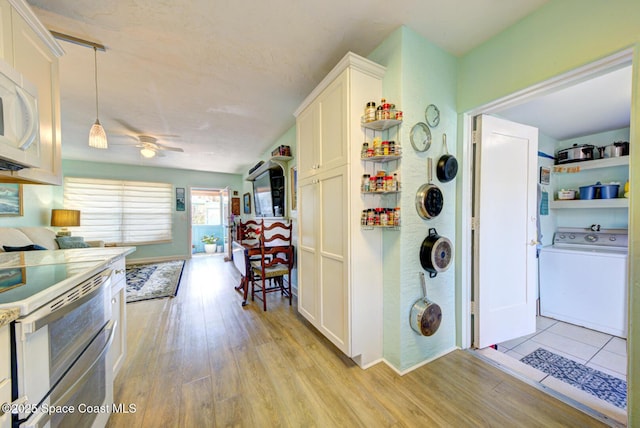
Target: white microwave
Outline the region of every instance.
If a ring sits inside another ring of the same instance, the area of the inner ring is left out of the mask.
[[[26,79],[5,61],[0,60],[0,170],[18,170],[28,167],[40,167],[40,143],[39,120],[37,99],[37,87]]]

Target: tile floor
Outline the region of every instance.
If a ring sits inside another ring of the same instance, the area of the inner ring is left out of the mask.
[[[478,351],[483,355],[529,379],[564,395],[606,416],[621,424],[626,423],[626,412],[585,392],[571,386],[519,361],[523,357],[540,348],[544,349],[615,377],[626,380],[627,357],[626,340],[603,333],[544,317],[537,317],[537,331],[530,335],[498,344],[498,352],[490,348]]]

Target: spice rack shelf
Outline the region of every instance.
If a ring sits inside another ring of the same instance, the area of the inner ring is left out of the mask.
[[[384,205],[388,203],[394,206],[387,206],[369,207],[364,210],[360,225],[362,230],[385,230],[396,231],[400,229],[400,223],[399,212],[397,208],[401,189],[396,172],[399,167],[399,163],[394,163],[402,159],[402,148],[393,141],[386,147],[387,141],[382,141],[382,147],[374,151],[369,148],[367,157],[364,144],[361,158],[364,172],[363,178],[367,176],[374,177],[379,172],[387,170],[387,164],[392,163],[392,171],[385,171],[384,176],[388,178],[394,177],[390,187],[385,183],[382,190],[368,190],[369,186],[363,186],[361,193],[366,198],[372,195],[392,195],[388,198],[377,200],[376,204]],[[402,123],[402,119],[385,119],[366,122],[363,116],[361,125],[364,129],[365,137],[373,135],[373,139],[380,141],[378,133],[387,132],[387,139],[392,141],[392,136],[395,132],[395,139],[399,140],[397,133]],[[367,218],[373,211],[376,219]],[[379,186],[379,182],[373,184]]]
[[[377,131],[383,131],[402,124],[403,120],[389,119],[384,119],[366,122],[363,117],[361,125],[365,128]]]
[[[367,157],[361,157],[362,162],[363,161],[368,161],[381,163],[386,162],[398,160],[400,160],[402,156],[401,154],[396,154],[394,155],[382,155]],[[397,151],[395,152],[400,152],[401,148],[397,145],[395,149]]]
[[[398,190],[393,190],[391,191],[361,191],[361,194],[366,195],[383,195],[394,194],[398,194],[402,191]]]
[[[361,228],[363,230],[371,230],[378,229],[387,230],[396,231],[400,230],[400,226],[368,226],[362,225]]]

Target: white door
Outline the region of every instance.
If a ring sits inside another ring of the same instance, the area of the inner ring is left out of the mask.
[[[475,169],[473,210],[474,214],[473,246],[474,318],[474,347],[482,348],[535,332],[537,268],[536,257],[537,217],[537,163],[538,129],[486,115],[476,117]]]
[[[226,253],[225,257],[225,261],[232,261],[232,240],[231,217],[232,213],[231,210],[231,206],[229,198],[229,188],[227,187],[221,190],[222,210],[222,222],[224,238],[223,241],[224,245],[224,249]]]

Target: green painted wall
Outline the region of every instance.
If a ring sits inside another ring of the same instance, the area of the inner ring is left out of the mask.
[[[630,134],[630,144],[637,146],[640,142],[639,58],[640,26],[640,2],[636,0],[603,1],[599,0],[556,0],[550,2],[512,27],[460,58],[457,100],[458,112],[463,113],[487,103],[610,55],[628,47],[634,47],[634,79]],[[629,368],[628,372],[629,390],[628,404],[629,426],[640,424],[640,396],[633,387],[640,384],[640,335],[637,327],[640,323],[640,212],[637,202],[640,198],[640,186],[632,186],[629,215],[630,243],[630,323],[628,347]],[[631,182],[640,183],[636,177],[640,166],[640,150],[631,150]]]
[[[4,216],[0,217],[0,227],[16,227],[49,226],[51,217],[51,208],[60,208],[54,205],[53,206],[54,196],[53,186],[33,185],[25,185],[22,186],[23,216]]]
[[[187,197],[187,210],[183,212],[173,211],[173,242],[164,244],[138,246],[136,251],[127,258],[131,259],[143,259],[173,257],[190,257],[190,228],[189,212],[190,201],[188,197],[190,188],[223,188],[228,186],[231,192],[242,189],[242,179],[241,175],[154,167],[113,164],[63,160],[64,176],[130,180],[170,182],[174,187],[182,187],[186,189]],[[63,201],[63,186],[53,188],[53,203],[55,207],[62,207]]]
[[[455,305],[455,264],[451,265],[448,271],[438,274],[435,278],[426,277],[428,297],[439,305],[444,313],[439,330],[429,338],[417,334],[410,328],[409,315],[414,302],[422,297],[418,273],[425,272],[420,265],[419,249],[430,228],[435,228],[439,234],[455,242],[455,225],[456,193],[455,182],[438,183],[446,201],[444,209],[438,217],[428,220],[420,219],[415,208],[414,200],[417,189],[427,181],[427,157],[432,157],[435,166],[439,157],[444,153],[443,134],[447,134],[450,153],[456,153],[456,91],[457,59],[406,27],[401,27],[372,53],[369,58],[387,67],[383,83],[383,94],[387,100],[396,104],[404,112],[404,122],[398,136],[404,151],[400,167],[402,194],[400,203],[402,228],[397,232],[384,234],[384,358],[399,370],[403,371],[448,352],[455,347],[456,328]],[[415,122],[425,122],[424,109],[430,104],[436,104],[441,112],[441,123],[432,130],[432,143],[429,151],[418,153],[410,145],[410,131]]]

